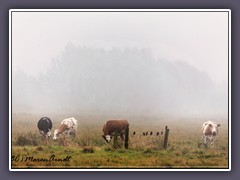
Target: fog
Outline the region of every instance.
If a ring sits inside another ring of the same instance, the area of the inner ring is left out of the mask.
[[[151,49],[142,48],[120,48],[116,47],[108,50],[101,48],[86,46],[78,46],[72,43],[68,43],[65,47],[61,54],[56,58],[51,61],[51,65],[47,68],[45,73],[42,73],[37,76],[29,75],[23,70],[14,71],[12,75],[12,107],[13,113],[62,113],[64,112],[82,115],[103,115],[120,117],[122,118],[130,116],[154,116],[159,117],[168,115],[173,116],[192,116],[223,117],[227,118],[228,114],[228,88],[227,83],[218,83],[212,80],[206,72],[200,71],[186,62],[176,61],[175,62],[164,59],[155,58],[152,53]]]
[[[201,11],[165,12],[161,11],[135,12],[128,11],[96,12],[52,12],[44,11],[32,12],[14,10],[11,19],[11,47],[12,93],[12,113],[39,113],[43,116],[50,113],[54,114],[65,113],[69,114],[116,117],[123,118],[131,116],[151,116],[160,117],[165,116],[180,117],[228,117],[228,73],[229,53],[228,44],[229,40],[228,31],[228,11],[207,12]]]
[[[50,66],[52,59],[58,57],[64,51],[66,44],[71,43],[77,45],[96,48],[104,48],[106,51],[116,47],[123,49],[128,48],[144,48],[151,49],[154,58],[165,59],[172,62],[179,61],[184,61],[198,69],[207,72],[211,79],[218,82],[228,81],[228,12],[198,12],[136,12],[46,12],[25,12],[12,12],[12,67],[13,71],[20,69],[24,70],[26,74],[38,76],[39,73],[46,72],[46,68]]]

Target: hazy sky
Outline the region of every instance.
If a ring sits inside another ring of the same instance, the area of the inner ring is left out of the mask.
[[[52,59],[60,57],[65,47],[68,43],[72,43],[78,46],[90,46],[100,48],[111,49],[112,47],[129,48],[135,47],[140,48],[147,48],[151,49],[153,54],[156,59],[163,59],[173,61],[185,61],[202,71],[206,71],[212,79],[218,82],[227,81],[228,73],[228,12],[13,12],[12,21],[12,64],[13,70],[22,69],[31,75],[37,75],[41,72],[45,72],[49,65]]]

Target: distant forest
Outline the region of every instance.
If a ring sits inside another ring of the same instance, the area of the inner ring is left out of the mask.
[[[165,114],[180,115],[222,115],[227,116],[228,100],[228,93],[227,84],[223,84],[219,85],[211,80],[207,73],[198,70],[192,66],[184,62],[176,62],[160,59],[155,59],[149,49],[140,49],[136,48],[126,49],[114,48],[107,50],[99,48],[76,46],[72,44],[68,44],[62,53],[59,58],[53,59],[50,67],[46,67],[48,71],[37,76],[30,76],[25,72],[20,70],[12,74],[12,102],[13,112],[59,112],[66,111],[77,112],[85,114],[91,113],[96,114],[110,114],[147,115],[161,115]]]

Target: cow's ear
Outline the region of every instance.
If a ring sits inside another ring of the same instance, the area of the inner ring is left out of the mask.
[[[217,124],[217,127],[220,127],[221,125],[222,124]]]

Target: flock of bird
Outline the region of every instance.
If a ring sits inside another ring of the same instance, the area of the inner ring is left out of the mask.
[[[153,135],[155,134],[151,131],[152,132],[143,132],[142,135],[145,136],[149,135]],[[160,132],[156,132],[156,135],[159,136],[161,134],[162,135],[163,135],[163,131],[161,131],[161,133]],[[136,135],[136,131],[135,132],[134,130],[133,135]],[[149,134],[148,135],[148,133],[149,133]]]

